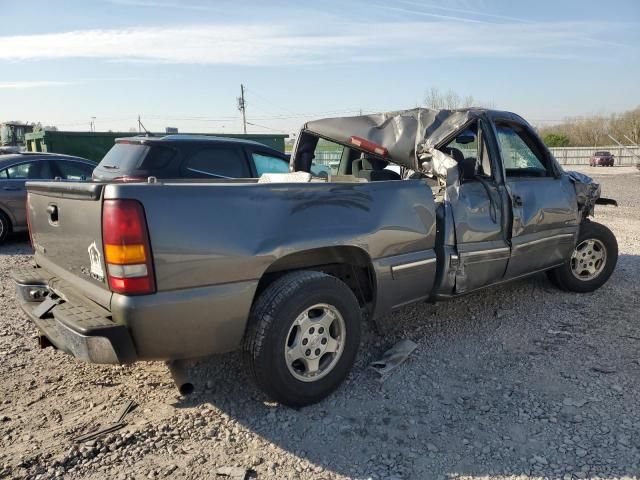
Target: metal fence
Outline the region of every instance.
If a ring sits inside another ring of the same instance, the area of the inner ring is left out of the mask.
[[[604,147],[573,147],[551,148],[549,149],[561,165],[579,165],[584,164],[588,165],[590,157],[597,151],[608,151],[615,156],[615,165],[634,165],[640,162],[640,147],[628,146],[629,147],[611,146]]]
[[[327,165],[338,163],[341,161],[342,151],[330,150],[332,151],[316,151],[314,161],[316,164]]]

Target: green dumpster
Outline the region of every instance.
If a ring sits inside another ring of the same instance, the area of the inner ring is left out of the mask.
[[[60,131],[40,131],[25,134],[25,140],[28,151],[58,153],[82,157],[99,162],[102,158],[113,145],[116,138],[130,137],[138,134],[127,132],[82,132]],[[289,135],[277,134],[192,134],[198,135],[239,138],[258,142],[282,152],[285,150],[285,139]],[[166,134],[159,133],[153,135],[162,136]]]

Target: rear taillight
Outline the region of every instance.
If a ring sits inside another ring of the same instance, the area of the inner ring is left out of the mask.
[[[116,293],[131,295],[155,293],[155,282],[147,224],[142,205],[134,200],[105,200],[103,206],[102,226],[104,254],[107,272],[107,276],[110,289]]]

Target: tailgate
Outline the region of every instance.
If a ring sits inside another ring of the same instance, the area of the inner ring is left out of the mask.
[[[29,224],[35,253],[36,263],[58,276],[66,280],[88,297],[108,308],[111,296],[106,280],[101,230],[102,216],[102,194],[104,184],[84,182],[31,182],[27,183]]]

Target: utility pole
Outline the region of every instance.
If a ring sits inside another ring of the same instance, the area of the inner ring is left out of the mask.
[[[247,133],[246,122],[246,106],[244,94],[244,87],[242,83],[241,85],[241,96],[237,98],[238,104],[238,111],[239,109],[242,113],[243,123],[243,129],[245,135]]]
[[[139,114],[138,116],[138,130],[140,134],[141,132],[141,119]]]

